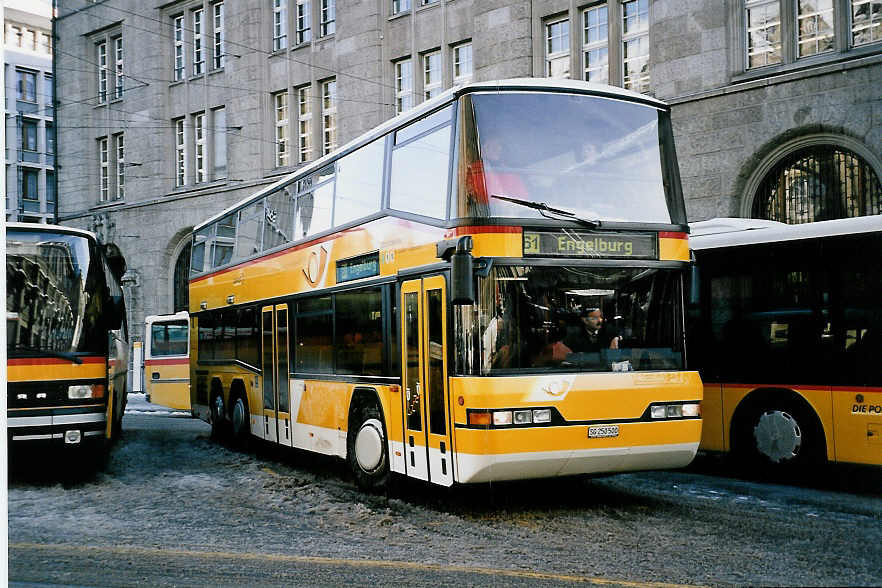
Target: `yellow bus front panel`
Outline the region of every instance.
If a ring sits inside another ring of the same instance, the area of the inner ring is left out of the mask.
[[[651,405],[699,403],[702,396],[701,384],[696,372],[656,373],[623,373],[485,378],[451,377],[451,400],[454,415],[457,482],[470,482],[567,475],[598,472],[683,467],[694,458],[701,436],[700,417],[651,419],[649,415]],[[514,427],[476,426],[469,423],[469,411],[540,410],[547,408],[557,412],[553,423]],[[608,426],[609,436],[591,437],[591,428]]]

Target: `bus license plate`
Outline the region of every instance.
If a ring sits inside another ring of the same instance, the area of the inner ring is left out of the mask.
[[[599,425],[595,426],[589,426],[588,431],[588,437],[591,438],[616,437],[619,435],[619,425]]]

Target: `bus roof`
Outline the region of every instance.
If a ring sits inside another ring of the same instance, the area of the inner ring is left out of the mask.
[[[194,227],[194,232],[203,228],[252,202],[320,169],[343,154],[382,136],[394,129],[415,121],[441,108],[463,94],[491,91],[529,91],[572,92],[635,102],[665,110],[669,108],[665,103],[652,97],[609,85],[575,80],[556,80],[545,78],[514,78],[510,79],[481,82],[475,82],[453,87],[405,112],[393,117],[331,152],[291,173],[284,176],[275,182],[237,202]]]
[[[145,317],[145,324],[150,324],[156,322],[164,322],[182,320],[189,320],[189,313],[186,311],[180,311],[174,314],[150,315]]]
[[[867,216],[791,225],[778,222],[758,219],[726,218],[718,218],[690,223],[690,248],[697,250],[806,239],[882,231],[882,215]]]
[[[7,232],[11,229],[21,230],[57,232],[71,234],[90,238],[97,241],[97,236],[92,232],[85,230],[72,227],[48,224],[25,222],[5,222]]]

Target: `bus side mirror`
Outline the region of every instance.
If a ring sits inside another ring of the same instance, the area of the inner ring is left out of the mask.
[[[438,257],[451,260],[451,284],[450,289],[451,303],[455,305],[469,305],[474,304],[474,261],[471,253],[473,246],[472,236],[462,236],[454,244],[450,241],[438,243]]]

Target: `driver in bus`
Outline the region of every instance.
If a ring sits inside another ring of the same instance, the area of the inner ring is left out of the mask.
[[[571,329],[564,343],[574,352],[596,352],[602,349],[619,349],[620,336],[612,335],[604,328],[604,316],[601,308],[595,307],[586,307],[581,310],[579,322],[575,329]]]

